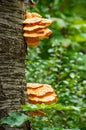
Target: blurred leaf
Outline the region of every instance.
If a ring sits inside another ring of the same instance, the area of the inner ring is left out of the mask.
[[[51,18],[53,19],[51,20],[56,22],[58,27],[61,28],[68,26],[67,25],[67,24],[63,19],[59,18]]]
[[[39,104],[33,105],[35,104],[29,104],[23,105],[21,106],[24,112],[25,111],[33,111],[43,109],[49,109],[54,108],[58,110],[73,110],[80,111],[80,108],[72,106],[63,106],[60,104],[54,104],[56,103],[49,105],[43,104]]]
[[[16,112],[10,112],[8,117],[3,118],[0,120],[0,124],[7,124],[11,126],[11,127],[15,127],[20,126],[26,121],[29,120],[29,117],[26,115],[22,113]]]

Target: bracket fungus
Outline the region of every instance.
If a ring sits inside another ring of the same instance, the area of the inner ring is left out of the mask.
[[[39,39],[46,38],[50,37],[48,36],[53,32],[49,29],[45,27],[49,26],[52,22],[53,21],[43,18],[42,17],[42,16],[37,13],[32,13],[26,12],[25,17],[26,18],[23,22],[24,26],[23,28],[24,32],[23,35],[25,38],[25,40],[28,46],[34,46],[38,45],[39,41]]]
[[[54,103],[58,100],[57,99],[56,95],[51,85],[46,84],[32,83],[27,83],[27,90],[28,98],[28,102],[32,104],[43,104],[41,103],[50,104]],[[36,111],[31,114],[35,115],[43,115],[43,111],[39,110],[41,111]]]

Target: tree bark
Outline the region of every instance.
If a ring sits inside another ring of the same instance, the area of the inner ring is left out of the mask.
[[[20,107],[20,105],[25,103],[25,97],[24,93],[25,87],[25,67],[24,63],[26,50],[26,46],[24,42],[23,35],[22,26],[22,22],[24,18],[24,11],[25,13],[24,3],[23,1],[15,0],[0,0],[0,118],[1,118],[8,115],[6,114],[11,111],[19,111]],[[19,130],[19,128],[10,128],[9,126],[5,125],[1,127],[0,126],[0,130]],[[25,126],[24,126],[20,129],[22,130],[26,130]]]

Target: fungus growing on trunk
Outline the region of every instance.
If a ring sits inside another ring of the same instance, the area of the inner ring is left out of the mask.
[[[24,30],[23,36],[25,37],[25,42],[26,42],[28,46],[34,46],[38,45],[39,41],[39,39],[48,38],[52,32],[51,30],[46,28],[48,26],[52,23],[51,20],[50,20],[43,18],[42,17],[42,16],[37,13],[32,13],[26,12],[25,17],[26,18],[23,22],[24,26],[23,30]]]
[[[50,104],[54,103],[58,100],[57,99],[56,95],[51,85],[46,84],[32,83],[27,83],[27,90],[28,98],[28,102],[32,104],[43,104],[41,103]],[[43,111],[39,110],[41,111],[35,111],[35,114],[33,111],[33,115],[35,115],[42,114],[43,116]]]

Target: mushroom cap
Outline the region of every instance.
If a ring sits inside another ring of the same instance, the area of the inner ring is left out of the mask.
[[[25,16],[26,18],[23,23],[24,25],[24,29],[23,27],[24,32],[23,35],[25,38],[25,40],[28,46],[33,46],[38,45],[39,41],[39,39],[44,38],[48,38],[49,36],[49,35],[53,32],[45,27],[48,26],[52,23],[52,21],[44,18],[42,18],[42,16],[37,13],[33,12],[33,13],[26,12]]]
[[[42,25],[38,26],[40,25],[34,25],[36,26],[32,25],[34,26],[25,25],[23,29],[25,31],[33,31],[45,28],[45,26],[40,26]]]
[[[32,13],[26,12],[25,14],[25,18],[32,18]]]
[[[39,41],[39,38],[36,38],[26,37],[25,40],[27,44],[27,46],[33,46],[38,45]]]
[[[34,110],[36,111],[29,112],[31,116],[41,116],[45,115],[45,112],[42,110]]]
[[[44,84],[43,86],[33,89],[34,88],[30,88],[27,90],[27,94],[30,96],[31,95],[35,96],[34,95],[38,97],[39,96],[48,95],[46,94],[53,93],[54,92],[52,87],[50,85]]]
[[[41,18],[42,16],[37,13],[33,12],[32,15],[32,17],[37,17]]]
[[[35,83],[27,83],[27,89],[30,88],[34,88],[32,89],[38,88],[43,86],[43,84]]]
[[[40,103],[38,104],[42,103],[49,104],[53,103],[57,101],[56,95],[57,94],[53,93],[52,94],[41,97],[31,96],[30,95],[28,99],[30,103],[35,104]]]
[[[49,104],[53,103],[57,101],[57,98],[55,93],[51,85],[46,84],[32,83],[27,83],[27,93],[29,97],[28,98],[29,102],[33,104],[40,103],[44,103]]]
[[[38,24],[38,25],[47,26],[51,25],[52,21],[48,19],[42,18],[42,19]]]
[[[28,18],[23,21],[23,24],[26,24],[31,25],[39,23],[41,20],[41,18],[33,17],[35,18]]]
[[[25,37],[31,37],[36,38],[34,37],[41,38],[46,38],[53,32],[49,29],[45,28],[45,29],[38,30],[34,32],[34,31],[29,32],[31,31],[25,31],[23,35]]]
[[[28,18],[23,21],[23,24],[34,25],[32,24],[36,25],[37,24],[43,26],[49,26],[52,22],[53,21],[43,18],[34,17],[32,18]]]
[[[41,18],[42,16],[37,13],[33,12],[33,13],[26,12],[25,17],[26,18],[30,18],[37,17]]]

